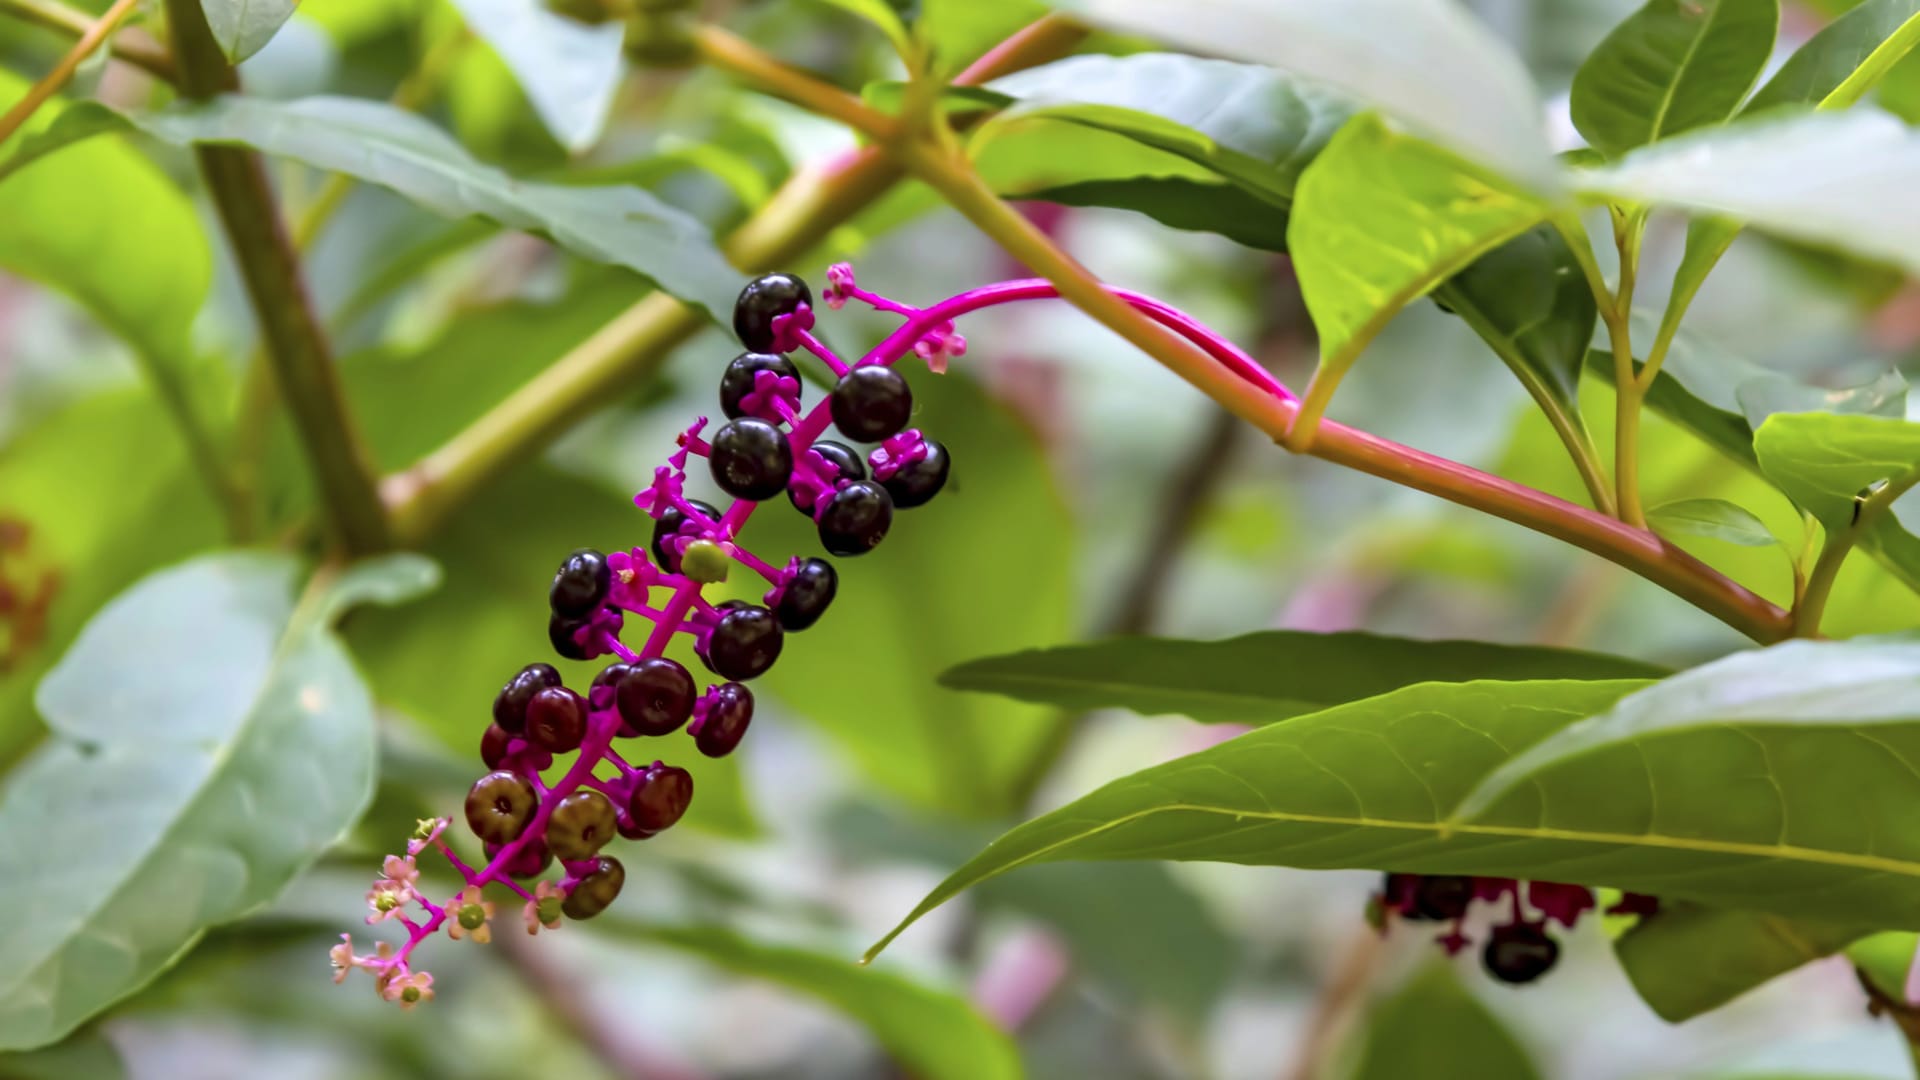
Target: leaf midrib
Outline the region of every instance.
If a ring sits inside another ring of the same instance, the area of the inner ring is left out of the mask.
[[[1299,696],[1281,696],[1131,682],[1038,675],[995,675],[975,680],[957,675],[945,683],[954,689],[1000,693],[1010,697],[1005,688],[1050,689],[1068,689],[1100,694],[1110,699],[1127,697],[1191,699],[1238,707],[1284,707],[1295,703],[1310,708],[1329,704]]]
[[[1716,3],[1713,13],[1702,23],[1700,32],[1694,36],[1663,93],[1661,102],[1652,120],[1649,131],[1648,143],[1658,141],[1679,86],[1684,80],[1701,44],[1711,32],[1725,9],[1723,4]]]

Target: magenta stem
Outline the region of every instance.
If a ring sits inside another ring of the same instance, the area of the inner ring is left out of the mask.
[[[840,358],[808,331],[795,331],[795,336],[802,346],[828,366],[837,376],[843,375],[848,371],[848,367]]]

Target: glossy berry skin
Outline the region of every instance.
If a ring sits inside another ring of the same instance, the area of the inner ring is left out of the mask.
[[[535,663],[524,668],[513,677],[500,692],[493,705],[493,722],[508,733],[518,733],[525,728],[527,707],[533,696],[541,690],[562,685],[561,675],[552,666],[542,663]]]
[[[627,814],[635,830],[645,835],[651,835],[672,826],[682,817],[690,804],[693,794],[693,779],[688,770],[656,762],[640,774],[631,792]]]
[[[887,533],[893,514],[893,502],[885,488],[872,481],[856,481],[839,490],[824,507],[818,518],[818,533],[823,546],[833,555],[847,557],[865,554],[877,546]]]
[[[731,420],[747,415],[740,401],[755,389],[755,375],[764,370],[782,378],[799,379],[798,371],[792,361],[783,355],[775,353],[746,352],[732,360],[723,371],[719,393],[722,412]]]
[[[603,604],[611,585],[611,569],[603,555],[597,551],[582,549],[574,552],[559,566],[550,589],[550,605],[554,613],[564,618],[576,619],[588,617]]]
[[[710,464],[714,481],[727,493],[739,499],[760,501],[786,490],[793,468],[792,448],[785,434],[773,424],[756,418],[746,417],[729,422],[716,433],[711,444]]]
[[[566,753],[578,748],[586,732],[587,719],[585,703],[578,695],[562,686],[543,690],[535,695],[528,708],[526,738],[535,745],[552,753]]]
[[[524,879],[542,874],[551,866],[553,859],[551,851],[542,840],[532,839],[522,846],[503,868],[511,877]],[[498,855],[504,845],[493,843],[485,843],[483,850],[489,862]]]
[[[570,794],[557,803],[547,821],[546,840],[553,854],[562,861],[571,862],[592,858],[616,833],[616,811],[610,800],[598,790],[583,788]]]
[[[484,765],[491,770],[500,770],[514,736],[496,724],[489,724],[483,733],[480,748],[480,755]]]
[[[693,677],[680,663],[665,657],[645,658],[628,668],[614,688],[613,702],[624,723],[620,734],[630,736],[663,736],[680,728],[692,713],[697,691]]]
[[[837,591],[837,573],[830,562],[810,557],[802,562],[793,578],[786,586],[774,614],[785,631],[800,631],[812,627],[826,611]]]
[[[1475,896],[1475,882],[1471,876],[1455,875],[1425,875],[1420,878],[1414,894],[1416,907],[1420,918],[1435,921],[1450,921],[1464,917]]]
[[[878,442],[897,434],[906,427],[912,413],[912,394],[906,379],[891,368],[878,365],[867,365],[852,369],[839,380],[830,396],[830,411],[835,427],[842,433],[857,442]]]
[[[558,655],[565,659],[576,660],[584,660],[588,658],[586,648],[579,640],[579,632],[587,628],[589,621],[581,619],[571,619],[555,614],[550,617],[549,626],[549,634],[550,642]]]
[[[828,440],[818,440],[810,447],[825,459],[835,472],[833,482],[863,480],[867,478],[866,464],[859,454],[844,444]],[[798,492],[789,487],[789,500],[795,508],[811,519],[814,509],[810,500],[803,500]]]
[[[951,459],[944,445],[928,438],[925,442],[928,452],[925,458],[901,469],[881,482],[892,498],[896,509],[909,509],[921,506],[932,500],[943,488],[947,481],[950,469]]]
[[[618,860],[608,855],[596,859],[594,870],[573,885],[562,905],[562,911],[569,918],[579,920],[589,919],[599,914],[612,904],[622,890],[625,878],[624,868]]]
[[[737,683],[727,683],[713,688],[708,711],[695,736],[696,747],[707,756],[716,758],[726,756],[740,743],[751,721],[753,710],[753,697],[748,688]]]
[[[775,344],[773,321],[777,316],[791,314],[803,303],[811,306],[813,301],[810,289],[802,279],[785,273],[770,273],[748,283],[737,298],[733,318],[733,327],[741,343],[752,352],[771,352]]]
[[[668,550],[665,545],[666,540],[677,535],[687,516],[675,507],[667,510],[656,522],[652,535],[651,550],[656,566],[669,572],[679,573],[678,557]],[[687,503],[709,520],[716,522],[722,517],[720,511],[705,501],[689,499]]]
[[[486,843],[507,844],[518,838],[533,818],[538,807],[538,796],[528,780],[512,772],[494,771],[480,778],[470,789],[465,801],[465,813],[469,826],[477,837]]]
[[[1559,957],[1559,945],[1539,924],[1518,923],[1494,928],[1482,954],[1483,965],[1496,980],[1511,984],[1522,984],[1534,981],[1553,967]]]
[[[614,707],[616,689],[620,681],[632,670],[631,666],[624,663],[614,663],[605,668],[595,676],[590,686],[587,700],[590,710],[599,711]]]
[[[767,671],[777,659],[783,647],[784,633],[774,614],[764,607],[743,604],[725,611],[707,642],[705,659],[709,667],[721,677],[735,681],[751,680]]]

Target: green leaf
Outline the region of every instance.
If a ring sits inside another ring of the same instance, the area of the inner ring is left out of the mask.
[[[1635,151],[1611,166],[1574,172],[1576,183],[1587,195],[1676,207],[1721,216],[1787,237],[1882,259],[1912,271],[1920,269],[1920,215],[1911,214],[1913,191],[1920,187],[1920,134],[1894,117],[1871,109],[1769,118],[1700,132]]]
[[[1166,53],[1146,53],[1123,57],[1096,55],[1070,58],[997,80],[988,87],[1019,102],[975,136],[977,143],[991,142],[1002,125],[1023,119],[1053,119],[1117,133],[1202,166],[1276,207],[1288,207],[1301,172],[1353,112],[1342,98],[1270,68]]]
[[[1680,535],[1704,537],[1748,547],[1766,547],[1781,543],[1758,517],[1743,507],[1721,499],[1701,498],[1667,503],[1648,512],[1647,519],[1656,532],[1666,536]]]
[[[1379,636],[1362,632],[1316,633],[1283,630],[1258,632],[1216,641],[1131,637],[1055,647],[974,660],[942,674],[942,685],[1078,710],[1118,707],[1149,715],[1180,714],[1207,723],[1271,723],[1425,682],[1464,682],[1480,679],[1617,679],[1662,677],[1667,670],[1624,658],[1570,650],[1466,641],[1429,641]]]
[[[1909,931],[1894,931],[1874,934],[1856,941],[1846,949],[1848,960],[1857,966],[1875,985],[1880,991],[1896,1001],[1904,1000],[1909,973],[1920,945],[1920,937]]]
[[[904,57],[911,53],[906,29],[899,14],[887,0],[819,0],[821,2],[840,9],[874,26],[884,34],[897,53]]]
[[[1047,14],[1047,5],[1036,0],[921,0],[913,29],[918,36],[933,47],[936,72],[949,75],[954,74],[1017,31]]]
[[[1763,70],[1772,50],[1779,17],[1779,0],[1650,0],[1611,32],[1579,68],[1572,85],[1571,111],[1574,124],[1591,145],[1611,157],[1690,129],[1721,123],[1731,116]]]
[[[122,114],[96,101],[80,101],[60,110],[44,127],[20,138],[12,153],[0,161],[0,181],[37,160],[66,147],[100,134],[127,131],[133,126]]]
[[[1389,114],[1422,136],[1543,192],[1555,191],[1561,183],[1537,103],[1539,95],[1519,58],[1492,32],[1449,0],[1191,0],[1173,5],[1162,0],[1066,0],[1055,5],[1117,29],[1136,32],[1191,49],[1278,68],[1319,82]]]
[[[1781,974],[1841,950],[1869,930],[1847,924],[1793,920],[1763,913],[1664,901],[1658,913],[1639,922],[1615,942],[1615,954],[1639,995],[1660,1018],[1676,1023],[1712,1011]]]
[[[1205,182],[1185,178],[1148,176],[1126,179],[1090,180],[1022,192],[1022,198],[1080,207],[1107,207],[1137,211],[1168,227],[1190,231],[1211,232],[1256,249],[1285,252],[1288,214],[1234,184]]]
[[[1883,482],[1903,489],[1920,480],[1920,424],[1890,417],[1820,413],[1782,413],[1771,416],[1756,430],[1754,446],[1761,471],[1799,506],[1821,521],[1830,533],[1844,531],[1854,523],[1858,510],[1855,496]]]
[[[1743,115],[1782,105],[1846,107],[1874,84],[1920,40],[1920,0],[1868,0],[1829,23],[1800,47],[1742,109]]]
[[[214,38],[229,61],[236,64],[256,53],[265,46],[295,11],[298,0],[201,0],[201,5]]]
[[[41,685],[37,702],[57,737],[12,776],[0,809],[0,858],[11,871],[0,883],[0,904],[10,911],[6,972],[0,976],[0,1048],[25,1048],[49,1043],[164,970],[211,925],[231,920],[270,900],[354,822],[371,796],[374,766],[373,703],[327,623],[343,606],[368,600],[395,603],[431,585],[434,567],[416,556],[394,556],[350,568],[294,603],[299,567],[290,557],[237,553],[205,557],[149,577],[105,608]]]
[[[1373,1006],[1366,1015],[1359,1060],[1350,1080],[1402,1080],[1415,1076],[1425,1080],[1537,1080],[1539,1073],[1531,1058],[1503,1023],[1463,985],[1450,967],[1434,961],[1425,966],[1393,995]]]
[[[1301,176],[1287,238],[1301,289],[1320,338],[1322,371],[1337,381],[1394,314],[1482,256],[1544,221],[1550,207],[1505,181],[1430,144],[1394,132],[1376,117],[1363,115],[1346,125]]]
[[[910,1074],[936,1080],[1016,1080],[1024,1075],[1018,1052],[1009,1038],[994,1027],[959,994],[933,988],[900,975],[856,965],[849,958],[798,947],[758,942],[717,926],[670,926],[632,922],[611,912],[594,925],[600,929],[682,951],[739,975],[769,981],[826,1003],[858,1021]]]
[[[473,752],[489,722],[489,706],[502,685],[527,663],[548,662],[560,669],[570,686],[583,691],[607,661],[580,663],[557,658],[548,639],[546,592],[554,566],[569,551],[583,546],[609,552],[645,545],[651,525],[620,493],[577,479],[536,461],[509,473],[451,519],[426,550],[444,569],[447,587],[403,612],[367,611],[353,621],[347,635],[380,701],[416,719],[447,744],[465,753]],[[741,778],[741,760],[752,748],[723,759],[706,758],[682,735],[646,750],[693,773],[696,796],[681,826],[747,837],[758,830]],[[689,650],[677,646],[672,655],[692,670],[702,670]],[[461,658],[458,664],[446,663],[450,653]]]
[[[1049,708],[1018,707],[937,687],[937,674],[954,664],[996,650],[1059,641],[1069,633],[1075,544],[1074,527],[1032,431],[963,374],[915,381],[915,424],[938,435],[953,454],[952,479],[942,498],[897,520],[885,543],[842,572],[833,609],[818,629],[789,643],[789,656],[762,679],[770,696],[831,734],[875,783],[912,801],[974,818],[1011,812],[1015,785],[1056,719]],[[773,563],[820,551],[812,523],[786,506],[769,506],[748,523],[743,541]],[[805,660],[810,650],[831,650],[843,634],[859,636],[862,676],[851,680],[839,665]]]
[[[229,96],[201,105],[178,107],[134,118],[143,129],[171,143],[235,143],[384,186],[446,217],[482,216],[507,227],[541,233],[583,258],[633,269],[677,297],[705,309],[717,321],[729,316],[740,278],[719,253],[703,225],[634,186],[585,188],[522,181],[474,160],[458,143],[427,121],[389,105],[347,98],[314,97],[288,102]]]
[[[10,1080],[122,1080],[128,1073],[119,1051],[96,1028],[80,1032],[55,1045],[21,1053],[0,1053],[0,1075]]]
[[[1486,775],[1523,748],[1647,684],[1641,681],[1421,684],[1252,731],[1216,746],[1133,774],[1011,830],[947,878],[871,951],[875,954],[911,923],[968,887],[1023,865],[1054,861],[1133,859],[1203,860],[1310,868],[1366,868],[1526,877],[1545,864],[1566,865],[1579,855],[1645,855],[1645,868],[1667,859],[1644,836],[1574,829],[1535,830],[1508,819],[1442,830],[1449,813]],[[1706,880],[1689,855],[1690,886]],[[1617,884],[1635,888],[1623,859]],[[1631,806],[1635,788],[1607,798]]]
[[[540,4],[513,0],[451,0],[469,27],[501,57],[547,129],[561,146],[576,154],[592,146],[604,131],[615,93],[623,75],[622,46],[625,26],[617,20],[593,27],[555,13]]]

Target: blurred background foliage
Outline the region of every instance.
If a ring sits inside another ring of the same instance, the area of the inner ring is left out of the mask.
[[[438,1001],[407,1015],[328,979],[322,954],[359,906],[367,870],[424,814],[445,811],[465,784],[493,690],[519,665],[542,655],[546,571],[567,549],[641,544],[647,531],[629,501],[693,414],[705,413],[730,341],[709,329],[482,493],[427,548],[445,580],[421,602],[354,613],[343,633],[381,708],[380,787],[364,822],[275,906],[216,931],[163,976],[56,1048],[0,1059],[0,1075],[182,1077],[588,1076],[715,1077],[1396,1077],[1718,1077],[1903,1075],[1899,1039],[1861,1014],[1846,964],[1816,964],[1683,1028],[1665,1025],[1633,994],[1594,926],[1570,937],[1570,961],[1541,985],[1514,993],[1437,962],[1419,934],[1379,943],[1361,920],[1371,876],[1200,865],[1073,865],[1034,869],[985,887],[931,918],[868,972],[847,964],[948,869],[1018,818],[1220,735],[1185,721],[1115,713],[1074,718],[937,686],[936,675],[961,660],[1120,629],[1208,637],[1273,626],[1564,644],[1679,665],[1738,648],[1735,634],[1631,574],[1519,529],[1264,446],[1187,387],[1066,307],[1030,307],[975,319],[967,356],[922,395],[926,425],[955,449],[955,487],[845,574],[834,616],[769,677],[753,739],[724,762],[692,758],[699,795],[687,824],[633,851],[628,892],[603,920],[488,950],[441,949]],[[32,691],[104,602],[153,570],[221,545],[224,525],[168,412],[233,413],[255,345],[243,294],[184,150],[133,135],[85,143],[0,183],[0,366],[0,561],[11,580],[51,590],[43,620],[0,630],[0,762],[19,762],[45,737]],[[558,183],[636,183],[722,232],[755,210],[796,168],[851,146],[846,133],[705,71],[610,70],[592,92],[554,93],[479,25],[439,0],[312,0],[242,71],[250,94],[404,96],[482,162]],[[644,294],[638,276],[472,220],[452,223],[392,194],[280,161],[273,178],[309,246],[309,279],[363,430],[382,470],[399,469],[444,441]],[[1916,371],[1920,293],[1875,267],[1746,235],[1692,308],[1692,337],[1811,382],[1843,386],[1892,363]],[[1576,498],[1580,487],[1544,420],[1460,321],[1422,304],[1393,323],[1333,406],[1337,419]],[[1102,277],[1186,307],[1293,381],[1310,373],[1314,349],[1283,258],[1121,211],[1030,208]],[[872,203],[791,268],[819,282],[829,260],[854,258],[863,282],[922,303],[1019,270],[911,181]],[[785,1],[715,5],[710,17],[848,88],[901,75],[881,35],[834,4]],[[1039,119],[1007,130],[983,152],[982,168],[1004,192],[1035,191],[1134,169],[1178,176],[1179,159],[1097,131]],[[1633,6],[1623,0],[1478,0],[1474,8],[1527,57],[1567,138],[1566,89],[1578,60]],[[1799,516],[1761,481],[1665,422],[1650,418],[1644,455],[1648,500],[1731,498],[1793,536]],[[295,529],[314,511],[313,491],[283,419],[225,433],[262,441],[263,537]],[[1856,558],[1829,607],[1835,635],[1915,625],[1920,601]],[[1040,9],[986,1],[927,5],[956,57],[974,54]],[[1790,588],[1778,551],[1693,540],[1696,554],[1775,600]],[[0,67],[38,75],[65,46],[37,27],[0,18]],[[139,106],[160,92],[130,67],[90,64],[73,93]],[[124,286],[93,296],[32,283],[79,251]],[[1670,281],[1683,230],[1658,220],[1646,243],[1646,287]],[[844,351],[876,342],[887,323],[849,311],[822,317],[823,332]],[[772,510],[747,535],[768,556],[803,546],[799,518]],[[1882,90],[1883,104],[1920,122],[1920,68],[1909,59]],[[1789,3],[1784,49],[1845,3]],[[1583,388],[1604,457],[1612,406],[1604,383]],[[539,61],[593,81],[590,55],[555,47]],[[16,98],[28,80],[0,73],[0,101]]]

